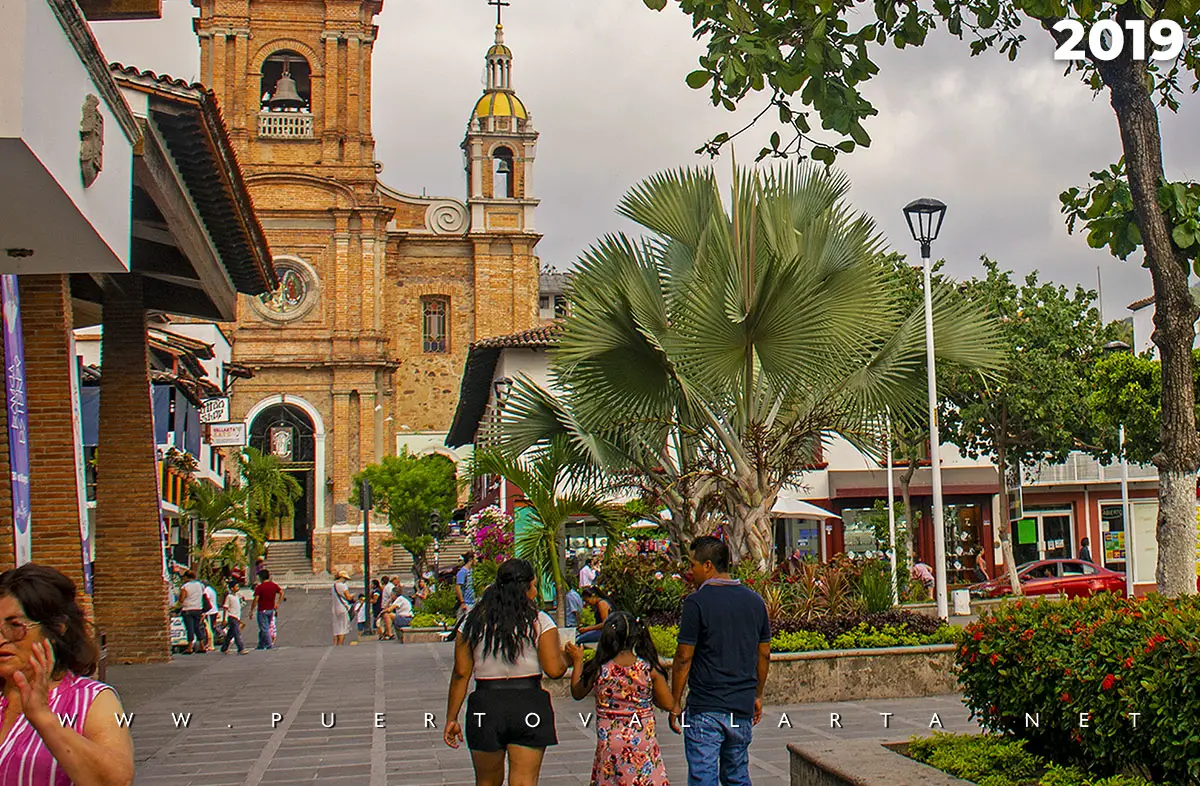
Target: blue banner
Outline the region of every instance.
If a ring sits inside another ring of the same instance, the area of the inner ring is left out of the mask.
[[[0,308],[3,314],[3,342],[6,367],[5,380],[12,505],[14,528],[15,563],[19,566],[31,561],[31,525],[28,436],[28,423],[23,338],[17,277],[13,275],[2,275],[0,279]]]

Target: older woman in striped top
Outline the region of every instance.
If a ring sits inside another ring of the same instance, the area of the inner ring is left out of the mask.
[[[74,582],[55,569],[33,563],[0,574],[0,725],[0,784],[7,786],[123,786],[134,783],[133,746],[129,730],[118,721],[124,710],[112,687],[88,678],[97,667],[98,651],[76,599]]]

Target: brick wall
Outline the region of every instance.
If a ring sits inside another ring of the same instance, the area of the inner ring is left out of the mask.
[[[135,273],[113,277],[117,285],[105,291],[97,478],[96,607],[99,626],[107,633],[110,660],[126,663],[164,661],[170,658],[166,586],[162,577],[159,494],[148,366],[148,349],[141,279]]]
[[[68,277],[61,275],[20,276],[19,283],[24,339],[29,431],[32,561],[58,569],[74,581],[85,606],[91,604],[84,591],[83,563],[76,463],[76,442],[72,409],[71,370],[76,361],[69,351],[68,333],[72,330],[71,304]]]
[[[362,534],[335,532],[332,536],[332,546],[333,550],[332,569],[334,573],[340,569],[345,570],[355,577],[361,578],[363,565],[361,540]],[[391,534],[384,524],[372,522],[370,537],[371,547],[371,573],[376,576],[392,564],[392,546],[382,546],[382,541]],[[330,543],[331,533],[323,532],[313,536],[313,563],[323,571]],[[349,541],[355,537],[354,545]]]

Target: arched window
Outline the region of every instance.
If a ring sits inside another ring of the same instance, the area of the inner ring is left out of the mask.
[[[257,415],[250,428],[249,445],[268,455],[274,455],[286,464],[313,462],[315,453],[315,429],[311,418],[303,409],[289,404],[280,404],[268,408]]]
[[[309,112],[311,107],[311,68],[303,55],[290,50],[281,50],[270,55],[263,63],[260,88],[262,109],[266,111],[279,112]]]
[[[493,153],[494,164],[493,179],[493,198],[515,198],[515,179],[513,153],[509,148],[501,146],[495,149]]]
[[[423,351],[427,353],[445,353],[449,351],[448,331],[449,309],[449,299],[445,297],[438,296],[421,298]]]

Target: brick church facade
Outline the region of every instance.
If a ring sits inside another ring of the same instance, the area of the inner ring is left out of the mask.
[[[271,554],[301,551],[315,572],[362,565],[361,515],[349,500],[352,475],[385,455],[442,444],[455,409],[460,376],[471,342],[525,330],[538,324],[539,266],[531,184],[537,136],[527,110],[512,89],[512,56],[499,25],[486,57],[487,87],[471,113],[463,143],[467,199],[411,196],[381,183],[371,126],[372,54],[383,0],[192,0],[200,12],[194,26],[201,45],[201,80],[217,94],[282,285],[272,296],[239,298],[233,360],[254,369],[254,377],[232,387],[232,417],[246,423],[251,446],[280,456],[305,489],[294,520],[271,534]],[[372,529],[372,565],[389,565],[391,553],[379,545],[381,526]],[[463,83],[472,80],[473,64],[463,63]]]

